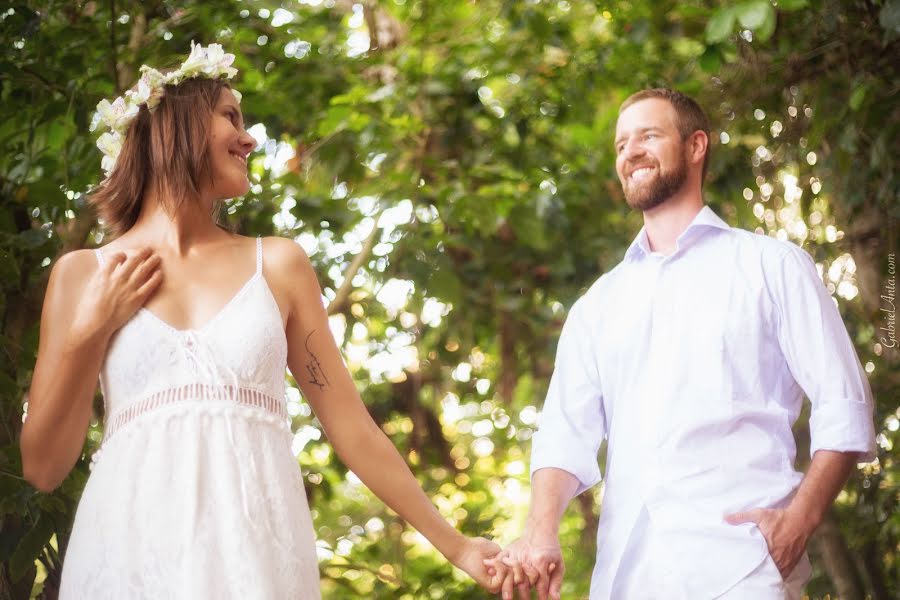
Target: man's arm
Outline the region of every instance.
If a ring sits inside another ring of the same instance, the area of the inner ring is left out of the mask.
[[[804,478],[789,505],[783,509],[772,509],[758,508],[727,515],[726,520],[732,524],[755,522],[766,539],[772,558],[783,576],[789,575],[799,561],[813,532],[817,529],[834,500],[844,485],[858,457],[857,453],[818,450],[815,454]]]
[[[576,494],[580,484],[579,480],[573,475],[564,470],[556,468],[544,468],[535,472],[532,482],[531,502],[528,516],[526,522],[525,530],[536,534],[557,537],[561,519],[569,503]]]
[[[499,573],[504,576],[504,598],[511,599],[514,581],[518,586],[520,598],[529,598],[528,586],[535,585],[540,600],[559,597],[564,569],[558,537],[558,531],[561,517],[572,498],[600,481],[601,475],[596,455],[607,431],[596,348],[597,326],[586,314],[585,303],[591,299],[583,296],[572,308],[562,330],[557,350],[555,367],[541,415],[539,428],[532,439],[531,459],[532,489],[529,513],[523,536],[503,552],[507,562],[496,561]],[[505,577],[504,566],[512,566],[511,577]]]
[[[808,538],[822,522],[829,508],[845,484],[857,461],[858,454],[854,453],[819,450],[815,454],[804,478],[795,496],[786,510],[792,514],[794,520],[802,524],[804,530],[808,531]]]
[[[866,376],[835,304],[825,287],[810,256],[801,249],[793,246],[769,267],[767,285],[777,312],[777,343],[791,374],[811,401],[810,434],[812,461],[789,506],[779,510],[759,508],[727,516],[729,523],[756,522],[765,537],[772,557],[782,574],[787,575],[798,562],[811,535],[822,521],[828,509],[845,483],[855,463],[872,460],[875,455],[873,401]]]
[[[507,547],[500,556],[485,563],[505,575],[504,565],[512,570],[511,576],[503,576],[501,591],[503,600],[512,600],[514,590],[518,590],[519,599],[530,599],[529,587],[535,585],[539,600],[545,600],[549,597],[559,600],[564,570],[564,566],[559,539],[559,527],[564,512],[581,485],[578,479],[567,471],[556,468],[542,468],[534,473],[532,480],[531,502],[527,519],[521,537]]]

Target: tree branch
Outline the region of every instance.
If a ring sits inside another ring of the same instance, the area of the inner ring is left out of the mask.
[[[344,281],[337,291],[334,299],[328,304],[327,313],[330,316],[338,313],[342,311],[348,301],[349,295],[353,288],[352,282],[361,267],[368,259],[375,244],[380,232],[379,223],[381,212],[375,217],[375,222],[372,231],[366,239],[361,250],[354,258],[344,275]]]

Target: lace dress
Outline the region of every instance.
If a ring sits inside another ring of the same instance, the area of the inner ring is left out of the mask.
[[[215,317],[198,330],[176,330],[143,307],[112,337],[100,376],[107,417],[103,444],[92,460],[92,470],[79,505],[64,564],[60,598],[69,599],[319,599],[319,574],[310,514],[298,465],[291,451],[291,437],[284,400],[284,377],[287,347],[279,309],[262,274],[262,248],[258,238],[256,272]]]

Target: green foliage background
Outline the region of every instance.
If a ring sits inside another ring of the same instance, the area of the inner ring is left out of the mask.
[[[225,217],[241,233],[296,237],[312,255],[358,387],[373,415],[405,455],[440,510],[466,533],[514,540],[527,507],[529,441],[550,373],[557,337],[567,308],[601,273],[615,265],[640,226],[640,216],[627,211],[613,169],[612,135],[619,103],[636,89],[663,84],[693,94],[707,108],[715,127],[706,199],[730,224],[797,241],[815,257],[847,323],[877,398],[878,461],[858,469],[810,546],[815,572],[807,590],[811,597],[896,598],[900,585],[897,443],[900,351],[886,346],[886,289],[896,267],[898,196],[897,164],[900,1],[852,0],[706,1],[380,0],[235,1],[15,1],[0,8],[0,312],[3,324],[0,375],[0,598],[56,597],[64,549],[90,456],[101,437],[102,403],[82,460],[58,491],[40,495],[22,479],[17,440],[35,356],[41,300],[51,262],[64,251],[101,244],[104,233],[85,206],[85,194],[100,177],[99,155],[88,127],[96,104],[131,87],[141,64],[178,64],[192,41],[221,43],[237,56],[245,117],[262,143],[251,163],[253,191],[229,203]],[[299,455],[322,551],[322,584],[325,598],[487,598],[361,486],[332,454],[317,423],[289,378]],[[563,598],[587,597],[601,490],[574,501],[561,528],[568,570]],[[797,439],[808,446],[808,431],[802,418]],[[404,304],[388,298],[405,289]]]

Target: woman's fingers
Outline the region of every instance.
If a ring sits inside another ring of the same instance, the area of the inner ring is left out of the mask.
[[[149,247],[140,249],[134,254],[126,258],[115,271],[115,275],[116,275],[123,280],[129,279],[137,267],[145,261],[153,254]]]
[[[145,282],[138,288],[137,293],[141,306],[145,303],[147,299],[156,289],[162,281],[162,271],[158,269],[153,272]]]
[[[159,270],[161,259],[158,255],[152,254],[138,265],[132,273],[131,279],[136,285],[140,286],[150,278],[155,272]]]
[[[105,258],[102,270],[106,276],[111,276],[114,270],[127,260],[127,256],[125,252],[121,251],[118,251]]]
[[[496,557],[489,559],[485,559],[483,562],[488,570],[488,573],[491,577],[492,587],[497,588],[493,590],[493,592],[497,592],[502,587],[502,583],[506,578],[509,571],[507,567],[500,561],[500,553]]]

